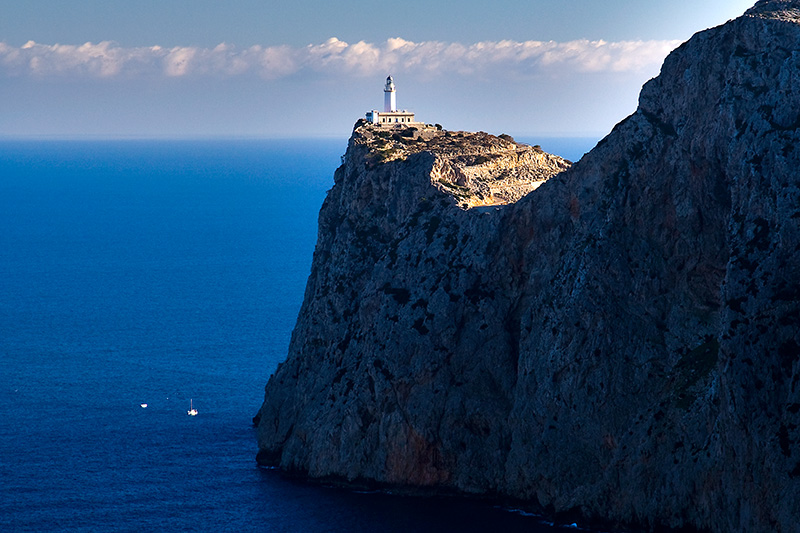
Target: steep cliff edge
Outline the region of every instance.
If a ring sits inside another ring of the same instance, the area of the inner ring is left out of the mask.
[[[643,87],[639,108],[579,162],[512,205],[485,213],[464,207],[495,202],[482,186],[504,173],[532,184],[542,167],[556,173],[561,162],[546,157],[534,165],[512,141],[490,137],[447,150],[379,149],[357,127],[319,218],[319,238],[303,304],[287,358],[270,379],[258,418],[259,462],[307,475],[522,498],[549,512],[569,512],[619,525],[685,527],[718,531],[795,531],[800,517],[800,215],[800,0],[765,0],[730,23],[698,34],[668,57],[659,76]],[[464,172],[483,164],[485,174]]]

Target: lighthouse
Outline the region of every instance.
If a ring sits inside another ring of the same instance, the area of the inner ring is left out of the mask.
[[[392,76],[387,76],[384,88],[384,111],[373,110],[366,113],[366,117],[367,121],[372,124],[383,127],[399,127],[403,128],[412,126],[416,127],[420,127],[425,125],[415,121],[415,113],[406,110],[398,111],[396,103],[396,90]]]
[[[397,111],[396,104],[396,91],[392,76],[388,76],[385,83],[384,92],[384,112],[393,112]]]

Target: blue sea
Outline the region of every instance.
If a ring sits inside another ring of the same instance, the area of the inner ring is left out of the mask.
[[[359,492],[284,479],[279,471],[256,466],[256,437],[250,421],[260,405],[268,376],[285,357],[308,275],[316,236],[317,214],[346,146],[346,140],[169,140],[1,140],[0,151],[0,531],[232,531],[297,532],[556,531],[537,519],[488,502],[441,498],[418,498]],[[526,140],[575,161],[596,139]],[[190,401],[200,414],[187,417]]]

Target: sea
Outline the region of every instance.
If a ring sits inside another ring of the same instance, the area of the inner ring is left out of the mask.
[[[256,437],[251,420],[261,404],[265,381],[284,358],[303,295],[316,238],[317,215],[346,147],[346,140],[195,139],[191,140],[0,139],[0,532],[98,531],[377,532],[546,532],[562,530],[536,517],[491,501],[400,496],[384,492],[364,492],[299,481],[256,465]],[[530,139],[524,140],[575,161],[598,139]],[[191,403],[198,416],[186,415]]]

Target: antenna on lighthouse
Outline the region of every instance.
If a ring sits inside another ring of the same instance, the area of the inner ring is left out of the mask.
[[[385,95],[384,102],[384,112],[392,112],[397,111],[396,104],[396,91],[392,76],[388,76],[386,80],[384,91]]]

